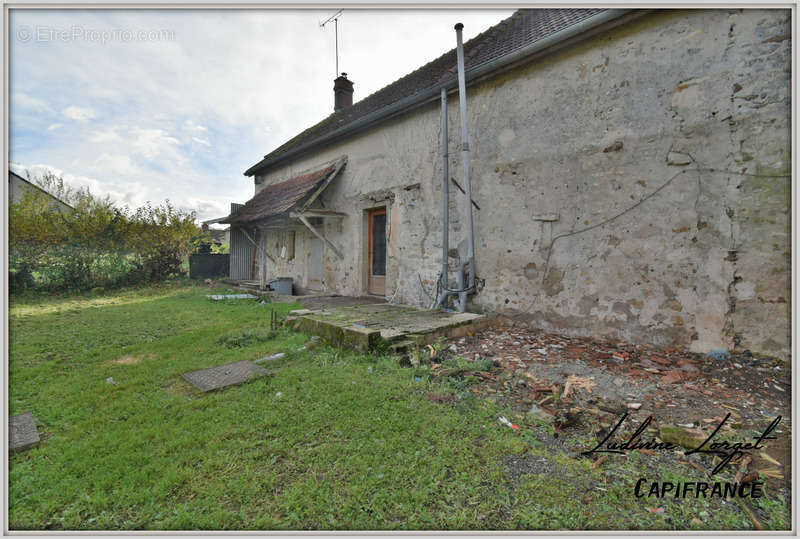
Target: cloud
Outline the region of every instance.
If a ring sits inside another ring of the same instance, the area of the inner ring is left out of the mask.
[[[10,107],[25,109],[29,111],[43,113],[48,112],[52,112],[52,110],[48,104],[43,100],[20,92],[15,92],[10,95],[9,104]]]
[[[64,179],[65,184],[76,189],[88,189],[93,195],[101,197],[108,197],[118,205],[127,205],[133,207],[141,206],[148,200],[146,186],[140,183],[130,180],[115,182],[102,181],[94,177],[72,174],[52,165],[44,164],[38,164],[27,166],[15,162],[11,168],[17,173],[26,178],[29,172],[32,179],[49,173]],[[119,167],[120,162],[116,162],[111,155],[108,163]],[[101,156],[103,160],[107,159]]]
[[[116,132],[115,128],[113,127],[103,131],[97,131],[90,137],[90,141],[94,143],[116,142],[121,140],[121,138]]]
[[[114,155],[103,152],[95,161],[92,168],[97,173],[101,175],[111,175],[134,176],[142,173],[143,171],[134,165],[129,156],[125,155]]]
[[[92,109],[88,108],[83,108],[75,106],[70,106],[65,108],[62,112],[63,115],[69,119],[79,121],[85,121],[96,118],[96,113]]]
[[[187,120],[185,123],[188,129],[199,132],[207,132],[208,130],[205,126],[196,124],[191,120]]]
[[[193,210],[197,212],[199,220],[207,220],[216,218],[226,216],[230,213],[230,204],[217,200],[211,200],[196,198],[189,198],[186,202]],[[199,218],[202,214],[203,218]],[[225,227],[229,225],[221,225]]]
[[[132,140],[130,140],[131,145],[136,152],[147,159],[152,159],[165,153],[171,153],[174,146],[181,146],[180,141],[161,129],[152,129],[134,128],[131,130]]]
[[[9,166],[10,170],[22,177],[27,179],[27,169],[24,165],[17,163],[13,162],[9,162]]]
[[[279,145],[333,113],[333,31],[319,29],[318,22],[331,14],[326,10],[231,10],[210,12],[199,10],[13,10],[9,15],[10,36],[23,27],[71,28],[76,26],[100,31],[170,29],[173,39],[99,42],[88,40],[32,42],[9,49],[10,158],[16,163],[45,163],[102,194],[113,194],[120,203],[151,199],[156,204],[168,198],[180,207],[197,209],[199,219],[210,219],[228,213],[230,202],[244,202],[253,196],[254,184],[241,173]],[[355,83],[357,101],[455,47],[454,22],[464,22],[466,40],[508,16],[512,11],[468,10],[363,10],[346,10],[339,22],[340,67]]]

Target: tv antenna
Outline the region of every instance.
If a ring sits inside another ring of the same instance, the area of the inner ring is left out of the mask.
[[[338,18],[342,13],[344,9],[340,9],[333,15],[320,24],[320,28],[324,28],[326,24],[332,21],[334,22],[335,30],[335,52],[336,60],[335,76],[338,77],[339,75],[338,52]]]

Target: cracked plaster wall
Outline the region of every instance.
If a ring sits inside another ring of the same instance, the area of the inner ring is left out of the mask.
[[[662,10],[468,89],[473,198],[482,208],[475,211],[477,273],[486,283],[471,300],[472,309],[524,313],[542,328],[574,335],[589,335],[685,347],[702,352],[717,348],[746,349],[788,359],[791,353],[791,154],[791,14],[789,10]],[[379,127],[268,173],[257,189],[346,153],[349,164],[321,197],[325,208],[348,212],[348,217],[325,225],[326,234],[346,254],[343,260],[325,248],[325,289],[342,294],[364,294],[365,209],[387,205],[391,224],[385,293],[401,303],[428,305],[441,265],[441,180],[440,109],[435,103],[385,123]],[[462,184],[457,94],[449,96],[450,175]],[[451,249],[463,236],[464,195],[451,183]],[[305,277],[300,243],[295,260],[267,270],[274,275],[293,275],[300,285]]]

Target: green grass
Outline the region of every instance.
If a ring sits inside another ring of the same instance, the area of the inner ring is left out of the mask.
[[[10,313],[10,414],[32,411],[44,440],[38,448],[11,456],[9,480],[9,528],[14,529],[423,529],[697,529],[690,521],[706,510],[703,529],[752,529],[745,514],[717,503],[669,502],[663,516],[647,510],[653,503],[633,498],[638,454],[594,470],[589,461],[569,458],[546,447],[524,430],[521,434],[499,424],[496,417],[507,412],[451,382],[434,385],[424,368],[403,368],[389,356],[356,354],[322,345],[300,351],[308,338],[285,330],[269,331],[269,313],[274,307],[282,316],[298,306],[241,301],[211,302],[203,296],[224,291],[183,284],[124,290],[103,296],[31,297],[13,298]],[[181,373],[235,361],[254,359],[283,350],[287,357],[264,365],[272,375],[214,393],[200,394],[182,380]],[[543,457],[565,472],[512,478],[503,462],[520,453],[529,443],[529,454]],[[787,504],[770,497],[774,527],[789,526]],[[462,397],[454,403],[436,404],[427,398],[431,391],[454,393]]]

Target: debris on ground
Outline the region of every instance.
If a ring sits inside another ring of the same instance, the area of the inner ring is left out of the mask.
[[[708,356],[674,348],[561,336],[526,327],[491,327],[474,335],[454,339],[440,346],[441,352],[469,359],[478,356],[481,361],[491,360],[500,368],[492,373],[497,382],[481,378],[483,387],[508,396],[510,404],[524,412],[553,393],[552,403],[570,399],[577,407],[602,410],[596,418],[605,423],[630,410],[660,419],[665,423],[703,425],[705,419],[724,416],[720,409],[726,407],[733,415],[729,423],[760,424],[760,418],[782,416],[784,422],[789,422],[791,377],[790,371],[780,360],[757,356],[751,353],[730,356],[744,367],[736,369],[731,362],[718,361]],[[778,391],[772,385],[784,388],[786,393]]]
[[[592,388],[598,385],[592,379],[580,377],[576,375],[570,375],[567,379],[562,396],[562,398],[568,398],[570,393],[571,389],[584,389],[590,393],[592,393]]]
[[[503,424],[516,430],[521,430],[519,429],[522,428],[515,424],[511,423],[508,419],[503,416],[499,416],[499,421]]]
[[[282,352],[278,353],[255,360],[254,363],[259,364],[266,362],[279,360],[285,357],[286,353]]]
[[[780,423],[773,433],[778,439],[766,441],[769,459],[753,452],[752,471],[759,471],[770,489],[790,497],[791,457],[791,369],[783,361],[747,351],[701,354],[677,348],[552,334],[530,326],[527,322],[508,319],[508,323],[436,344],[429,376],[440,380],[448,376],[473,377],[464,392],[487,398],[528,419],[522,426],[531,426],[540,441],[566,443],[568,452],[579,454],[587,449],[586,439],[603,440],[625,415],[624,424],[618,429],[615,441],[631,435],[646,419],[649,423],[639,439],[676,443],[681,449],[675,452],[640,450],[651,461],[668,462],[675,467],[684,465],[706,476],[714,467],[713,456],[698,453],[684,456],[681,451],[700,445],[719,426],[718,439],[749,440],[761,433],[769,422],[781,417]],[[495,365],[490,370],[477,368],[478,363]]]
[[[680,446],[689,449],[696,449],[701,446],[708,436],[698,429],[690,429],[667,424],[662,424],[659,428],[659,436],[662,441]]]
[[[720,349],[715,349],[710,351],[707,355],[710,358],[718,360],[726,360],[730,358],[730,354],[728,351]]]
[[[553,423],[555,419],[554,415],[546,412],[545,410],[535,404],[533,404],[529,412],[533,418],[534,418],[547,423]]]
[[[758,454],[762,457],[761,458],[769,462],[774,465],[781,466],[781,463],[776,460],[763,451],[762,451]]]
[[[457,400],[455,395],[451,394],[435,393],[430,393],[427,398],[432,402],[441,404],[446,403],[451,403]]]

